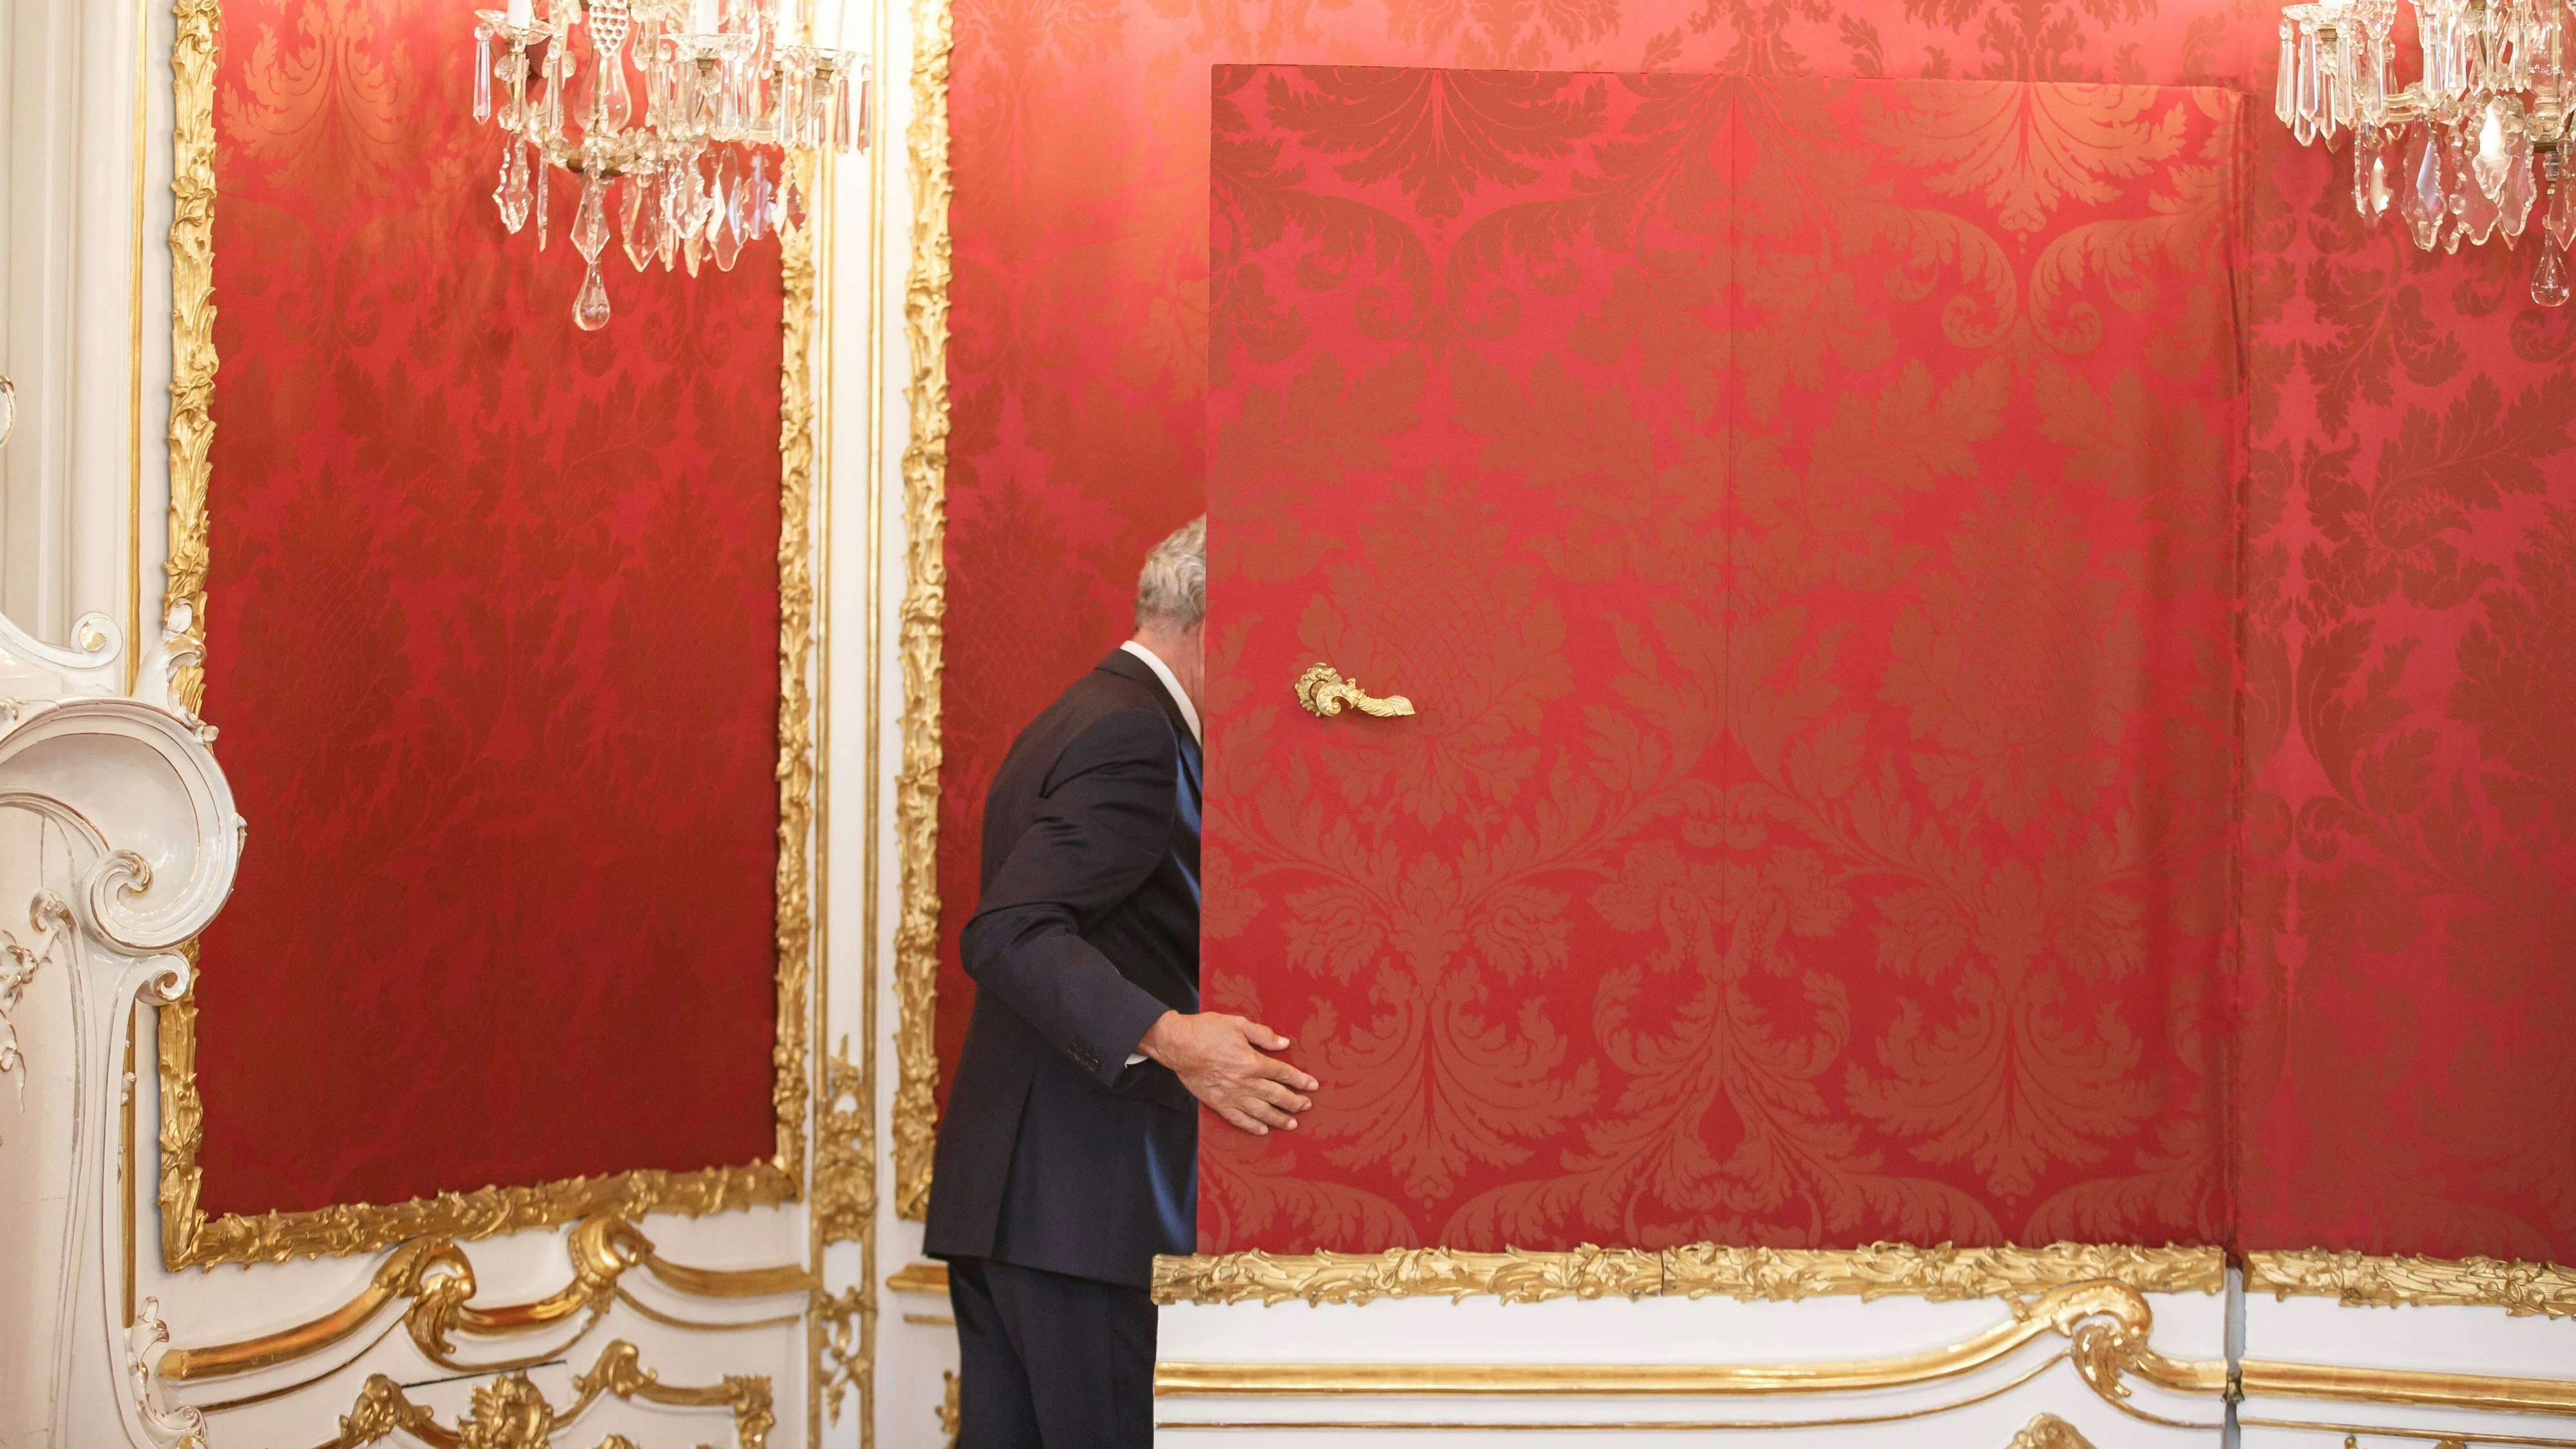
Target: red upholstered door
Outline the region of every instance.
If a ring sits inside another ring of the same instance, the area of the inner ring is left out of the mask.
[[[2165,88],[1220,66],[1216,72],[1211,187],[1211,692],[1204,976],[1209,1001],[1284,1029],[1325,1088],[1302,1130],[1259,1140],[1204,1131],[1201,1250],[1741,1242],[2219,1240],[2225,1227],[2218,985],[2231,856],[2234,498],[2241,471],[2232,96]],[[1291,686],[1315,662],[1417,706],[1412,717],[1308,716]]]

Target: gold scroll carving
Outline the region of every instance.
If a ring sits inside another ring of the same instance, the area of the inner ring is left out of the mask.
[[[2006,1449],[2095,1449],[2092,1443],[2069,1422],[2053,1414],[2041,1413],[2033,1418],[2010,1442]]]
[[[2060,1242],[2042,1247],[1963,1248],[1882,1243],[1851,1250],[1769,1249],[1699,1244],[1665,1250],[1666,1293],[1695,1297],[1720,1294],[1744,1301],[1789,1301],[1820,1296],[1915,1296],[1938,1302],[2047,1291],[2057,1285],[2090,1280],[2113,1280],[2147,1292],[2216,1294],[2225,1291],[2224,1258],[2218,1249],[2170,1246],[2154,1248]]]
[[[460,1362],[454,1355],[454,1334],[496,1339],[580,1319],[580,1333],[568,1342],[552,1344],[535,1358],[550,1357],[577,1342],[621,1299],[652,1317],[675,1321],[646,1309],[625,1291],[622,1278],[637,1268],[675,1292],[699,1298],[736,1299],[808,1294],[814,1283],[808,1271],[793,1265],[751,1269],[707,1269],[669,1261],[636,1225],[620,1217],[601,1217],[580,1222],[565,1238],[572,1273],[563,1288],[528,1303],[481,1309],[471,1304],[477,1287],[470,1259],[449,1238],[433,1237],[406,1243],[385,1258],[365,1288],[348,1302],[306,1323],[231,1344],[170,1349],[159,1359],[160,1374],[173,1381],[205,1380],[250,1372],[317,1354],[350,1338],[391,1302],[408,1301],[402,1324],[417,1349],[435,1364],[460,1372],[525,1367],[518,1359],[502,1364]],[[737,1324],[683,1324],[689,1327],[726,1328]]]
[[[1355,1303],[1403,1296],[1494,1296],[1523,1303],[1558,1297],[1729,1296],[1744,1300],[1792,1300],[1822,1296],[1919,1296],[1937,1301],[2030,1294],[2085,1281],[2113,1281],[2144,1292],[2221,1292],[2224,1287],[2224,1257],[2217,1248],[2149,1248],[2062,1243],[2036,1248],[1963,1248],[1877,1244],[1853,1250],[1752,1249],[1699,1244],[1654,1251],[1586,1246],[1559,1252],[1470,1253],[1445,1249],[1391,1249],[1379,1254],[1272,1255],[1260,1252],[1157,1258],[1152,1290],[1158,1304],[1288,1301]]]
[[[2576,1317],[2576,1269],[2554,1264],[2479,1257],[2451,1260],[2414,1256],[2384,1256],[2320,1251],[2254,1251],[2245,1256],[2246,1291],[2332,1297],[2349,1306],[2456,1305],[2501,1307],[2514,1316]]]
[[[1166,1361],[1156,1365],[1155,1392],[1163,1397],[1368,1395],[1717,1396],[1833,1393],[1897,1388],[1949,1379],[1997,1364],[2030,1343],[2054,1334],[2072,1340],[2071,1355],[2094,1390],[2110,1399],[2125,1396],[2124,1378],[2133,1376],[2181,1394],[2218,1395],[2228,1387],[2224,1362],[2175,1361],[2147,1347],[2154,1316],[2143,1294],[2129,1285],[2103,1280],[2059,1286],[2026,1303],[2015,1302],[2006,1321],[1958,1343],[1923,1352],[1864,1360],[1763,1364],[1198,1363]]]
[[[177,0],[173,7],[173,217],[169,236],[172,264],[173,344],[168,443],[170,514],[164,609],[164,625],[176,625],[185,637],[172,654],[184,662],[171,681],[178,704],[192,714],[199,708],[203,693],[204,593],[209,557],[206,491],[213,426],[211,405],[216,369],[213,323],[212,223],[215,192],[213,115],[215,51],[220,18],[219,0]],[[140,639],[129,639],[126,648],[141,649]]]
[[[574,1378],[575,1401],[558,1412],[523,1374],[514,1372],[473,1388],[469,1412],[452,1427],[440,1424],[430,1410],[409,1400],[400,1386],[382,1373],[368,1377],[349,1413],[338,1420],[338,1433],[319,1449],[360,1449],[399,1432],[437,1449],[544,1449],[603,1397],[681,1408],[719,1408],[729,1411],[734,1421],[736,1449],[764,1449],[774,1419],[768,1378],[748,1375],[728,1376],[718,1384],[700,1387],[668,1386],[642,1364],[634,1344],[618,1339],[608,1344],[590,1370]],[[604,1438],[598,1449],[632,1445],[620,1435]]]
[[[162,1257],[168,1269],[359,1253],[425,1237],[475,1238],[605,1214],[633,1217],[665,1211],[692,1215],[794,1201],[803,1189],[807,1103],[806,1018],[812,979],[810,845],[816,746],[807,674],[814,641],[813,514],[816,468],[812,347],[816,317],[816,266],[811,228],[782,228],[780,253],[783,280],[780,587],[779,850],[776,881],[777,1012],[772,1095],[777,1145],[770,1160],[678,1172],[651,1170],[441,1194],[394,1204],[345,1204],[308,1212],[209,1217],[200,1209],[202,1102],[194,1071],[197,1011],[186,1001],[159,1012]],[[175,694],[192,713],[202,702],[205,589],[209,569],[210,407],[218,361],[213,335],[214,77],[220,10],[214,0],[176,0],[173,50],[174,154],[172,410],[168,436],[171,493],[165,617],[185,637],[173,645]]]
[[[911,253],[905,291],[905,327],[911,371],[908,386],[910,436],[902,458],[907,576],[898,639],[903,684],[902,757],[896,792],[900,910],[894,940],[897,1085],[891,1114],[897,1215],[918,1221],[926,1212],[936,1118],[935,1094],[939,1070],[934,1039],[939,901],[936,870],[941,753],[941,657],[945,600],[944,525],[949,399],[945,370],[951,267],[947,92],[953,29],[949,0],[913,0],[912,110],[907,139],[912,202]]]

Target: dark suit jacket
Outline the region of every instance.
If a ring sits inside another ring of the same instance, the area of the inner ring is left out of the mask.
[[[937,1141],[924,1250],[936,1257],[985,1257],[1112,1283],[1148,1286],[1153,1255],[1195,1250],[1196,1105],[1176,1075],[1158,1063],[1124,1064],[1145,1032],[1165,1010],[1197,1010],[1201,754],[1174,700],[1144,661],[1115,650],[1019,734],[988,792],[984,816],[980,906],[961,934],[962,957],[978,992]]]

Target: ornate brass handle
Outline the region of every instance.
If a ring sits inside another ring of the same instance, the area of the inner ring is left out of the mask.
[[[1330,664],[1318,662],[1301,674],[1295,684],[1295,691],[1302,707],[1317,717],[1328,717],[1339,714],[1346,705],[1375,717],[1411,716],[1417,712],[1410,700],[1400,695],[1378,698],[1365,693],[1356,680],[1345,680]]]

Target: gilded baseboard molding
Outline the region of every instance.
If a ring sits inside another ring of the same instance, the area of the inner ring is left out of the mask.
[[[159,1373],[171,1381],[205,1380],[260,1370],[315,1355],[351,1337],[390,1303],[408,1300],[402,1324],[419,1352],[443,1368],[463,1372],[525,1367],[518,1359],[496,1365],[464,1362],[454,1358],[453,1335],[501,1338],[588,1315],[585,1336],[621,1297],[632,1304],[621,1283],[626,1272],[638,1268],[675,1293],[714,1300],[809,1294],[814,1286],[811,1274],[796,1264],[754,1269],[705,1269],[661,1258],[650,1238],[624,1217],[586,1219],[565,1236],[572,1276],[562,1289],[527,1303],[485,1309],[471,1306],[477,1283],[469,1256],[443,1236],[414,1240],[389,1254],[363,1290],[342,1305],[306,1323],[230,1344],[170,1349],[159,1358]],[[559,1354],[580,1340],[548,1345],[540,1358]],[[681,1324],[692,1328],[724,1328],[726,1324]],[[646,1316],[675,1321],[646,1309]]]
[[[1838,1394],[1911,1387],[1957,1378],[1997,1366],[2037,1340],[2061,1335],[2069,1345],[2007,1390],[2064,1358],[2103,1403],[2127,1415],[2148,1417],[2131,1402],[2133,1382],[2192,1397],[2248,1399],[2283,1398],[2412,1408],[2576,1418],[2576,1380],[2285,1362],[2170,1359],[2152,1348],[2153,1310],[2143,1289],[2111,1280],[2069,1283],[2031,1297],[2007,1296],[2011,1317],[1979,1334],[1929,1351],[1859,1360],[1707,1364],[1418,1362],[1406,1363],[1311,1363],[1166,1362],[1156,1365],[1155,1392],[1161,1398],[1405,1397],[1725,1397]],[[2070,1426],[2034,1421],[2013,1444],[2058,1449],[2082,1442]],[[2367,1427],[2248,1417],[2245,1423],[2326,1432],[2391,1432]],[[2473,1443],[2491,1435],[2409,1430],[2415,1436]],[[1906,1413],[1911,1418],[1960,1407],[1965,1401]],[[1431,1427],[1420,1423],[1388,1421],[1375,1427]],[[1531,1427],[1577,1428],[1569,1421]]]
[[[2353,1403],[2478,1410],[2576,1418],[2576,1380],[2342,1366],[2245,1359],[2237,1363],[2241,1391],[2248,1398],[2281,1397]]]
[[[662,1384],[655,1372],[642,1367],[637,1346],[621,1339],[609,1343],[590,1370],[574,1377],[575,1402],[557,1411],[523,1373],[511,1372],[472,1390],[469,1412],[452,1427],[439,1423],[431,1410],[408,1399],[399,1383],[380,1373],[367,1378],[349,1413],[338,1420],[338,1433],[319,1449],[359,1449],[400,1432],[436,1449],[543,1449],[604,1396],[668,1407],[725,1409],[733,1417],[736,1449],[763,1449],[774,1422],[770,1382],[765,1376],[735,1375],[703,1388]],[[609,1435],[599,1449],[635,1449],[622,1435]]]
[[[1157,1429],[1214,1431],[1386,1431],[1499,1433],[1535,1431],[1753,1433],[1870,1426],[1909,1422],[1950,1412],[1966,1404],[1952,1403],[1918,1411],[1791,1420],[1626,1419],[1532,1420],[1331,1419],[1327,1420],[1158,1420]],[[2094,1445],[2064,1419],[2045,1413],[2038,1415],[2007,1444],[2006,1449],[2095,1449]],[[2453,1444],[2435,1449],[2460,1449]]]
[[[935,1131],[939,1066],[935,1041],[939,912],[937,869],[941,762],[941,678],[945,598],[944,517],[950,401],[945,370],[951,276],[948,80],[954,39],[950,0],[913,0],[912,113],[907,136],[912,211],[911,252],[905,292],[905,330],[909,354],[909,440],[902,456],[907,575],[897,642],[902,676],[901,764],[895,787],[900,907],[893,946],[897,1079],[891,1122],[895,1207],[899,1217],[919,1221],[926,1213]]]
[[[1158,1304],[1258,1302],[1363,1303],[1382,1298],[1495,1296],[1511,1303],[1564,1297],[1730,1296],[1743,1301],[1789,1301],[1822,1296],[1913,1296],[1946,1301],[2040,1293],[2072,1282],[2109,1281],[2147,1292],[2216,1294],[2225,1290],[2225,1262],[2221,1249],[2172,1246],[2157,1248],[2061,1243],[2035,1248],[1963,1248],[1880,1243],[1850,1250],[1741,1248],[1702,1243],[1656,1251],[1583,1246],[1561,1251],[1470,1252],[1438,1248],[1390,1249],[1378,1254],[1273,1255],[1261,1252],[1157,1258],[1151,1290]]]
[[[2216,1396],[2229,1385],[2225,1363],[2169,1360],[2148,1347],[2154,1315],[2141,1289],[2098,1279],[2056,1287],[2028,1302],[2015,1302],[2003,1323],[1943,1348],[1873,1359],[1743,1364],[1247,1363],[1162,1362],[1155,1369],[1155,1393],[1161,1397],[1373,1396],[1719,1397],[1840,1393],[1899,1388],[1950,1379],[1995,1365],[2033,1342],[2055,1334],[2071,1341],[2068,1352],[2088,1384],[2107,1398],[2126,1397],[2125,1379],[2136,1378],[2179,1393]]]
[[[2333,1297],[2347,1306],[2498,1306],[2514,1316],[2576,1317],[2576,1268],[2547,1263],[2476,1256],[2454,1260],[2417,1256],[2383,1256],[2323,1250],[2284,1251],[2264,1250],[2245,1254],[2245,1286],[2248,1293]]]

